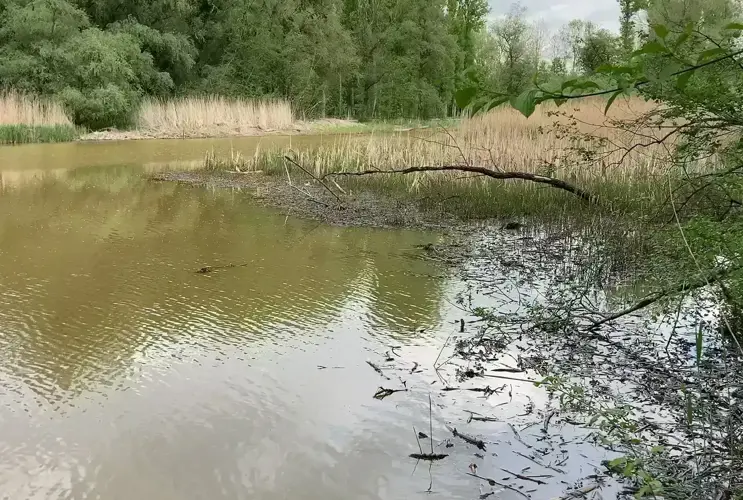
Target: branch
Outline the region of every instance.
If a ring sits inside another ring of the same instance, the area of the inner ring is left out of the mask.
[[[605,324],[635,312],[648,306],[666,297],[680,293],[698,289],[718,281],[727,275],[740,269],[739,265],[728,269],[719,268],[693,282],[687,283],[668,289],[656,293],[648,296],[630,307],[610,315],[590,325],[587,330],[592,331]]]
[[[589,97],[608,95],[624,89],[618,87],[611,89],[598,91],[585,94],[573,95],[551,92],[541,88],[542,87],[536,87],[551,99],[579,99]],[[694,65],[672,73],[669,77],[679,76],[729,59],[736,61],[735,57],[743,54],[743,49],[712,60],[701,64]],[[635,84],[634,89],[650,83],[650,80],[644,79]]]
[[[394,170],[369,170],[353,172],[333,172],[325,174],[322,178],[333,176],[362,176],[378,174],[407,174],[419,172],[454,171],[458,171],[476,173],[499,180],[518,179],[549,185],[555,188],[564,190],[575,195],[585,202],[591,204],[598,204],[598,198],[586,191],[562,180],[546,176],[524,172],[502,172],[483,167],[464,165],[444,165],[440,166],[409,167],[404,169]]]

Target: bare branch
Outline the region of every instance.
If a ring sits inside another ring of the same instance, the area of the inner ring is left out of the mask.
[[[545,184],[571,193],[578,197],[585,202],[591,204],[598,204],[598,198],[592,194],[580,188],[562,180],[546,176],[525,172],[516,172],[518,171],[504,172],[498,171],[483,167],[464,165],[443,165],[439,166],[410,167],[403,169],[381,170],[370,170],[350,172],[333,172],[325,174],[322,178],[336,176],[362,176],[380,174],[407,174],[419,172],[425,172],[458,171],[476,173],[496,179],[503,180],[518,179],[538,183]]]

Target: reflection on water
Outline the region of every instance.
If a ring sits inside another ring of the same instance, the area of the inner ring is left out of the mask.
[[[418,245],[437,241],[438,235],[418,232],[329,227],[252,205],[242,193],[147,181],[142,174],[169,163],[198,160],[206,148],[243,144],[246,154],[257,139],[238,140],[48,145],[0,149],[0,436],[0,498],[61,499],[97,498],[106,499],[401,499],[428,495],[429,484],[440,498],[474,498],[492,489],[466,474],[474,460],[499,475],[502,468],[524,470],[534,464],[519,457],[509,424],[524,426],[522,435],[541,450],[549,443],[519,414],[525,405],[546,406],[548,396],[532,384],[516,382],[490,398],[462,398],[462,393],[442,392],[432,366],[462,313],[451,302],[460,288],[432,263],[419,259]],[[562,429],[558,437],[573,448],[563,474],[540,488],[538,498],[560,497],[566,485],[590,474],[602,457],[574,430]],[[462,422],[467,410],[504,416],[503,422],[468,423],[468,429],[493,444],[485,456],[460,441],[447,449],[444,423]],[[436,446],[451,456],[430,470],[407,457],[418,450],[411,426],[421,429],[434,428]],[[383,360],[391,353],[404,355],[385,367],[387,380],[367,366],[366,359]],[[405,382],[409,391],[379,402],[371,397],[380,385],[400,389]],[[503,489],[494,498],[524,498],[520,493]],[[218,269],[208,275],[194,272],[207,264]],[[429,393],[433,398],[432,423],[429,419]]]
[[[240,498],[300,496],[313,483],[318,498],[379,496],[385,486],[379,482],[392,463],[368,421],[372,416],[370,395],[358,393],[358,382],[375,378],[363,361],[381,336],[398,343],[410,342],[415,332],[438,323],[441,292],[440,270],[415,258],[415,245],[435,240],[435,236],[412,232],[326,227],[257,207],[240,195],[143,180],[143,168],[106,166],[63,170],[5,188],[0,196],[0,372],[0,493],[11,498],[170,498]],[[204,276],[194,273],[201,265],[239,264]],[[376,475],[362,475],[373,464],[384,464]],[[319,364],[344,368],[317,369]]]

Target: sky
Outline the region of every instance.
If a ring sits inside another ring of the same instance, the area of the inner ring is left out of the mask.
[[[521,0],[521,4],[527,9],[527,17],[531,20],[541,20],[550,31],[555,32],[562,25],[573,19],[580,19],[592,21],[601,27],[618,32],[618,26],[619,8],[617,0]],[[512,3],[508,0],[489,0],[492,18],[497,18],[508,12]]]

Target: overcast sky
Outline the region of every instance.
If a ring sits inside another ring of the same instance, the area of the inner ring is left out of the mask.
[[[527,16],[532,20],[541,19],[550,31],[556,31],[562,25],[575,18],[592,21],[600,26],[618,32],[618,23],[619,9],[617,0],[521,0],[521,4],[527,9]],[[496,18],[505,14],[513,2],[509,0],[489,0],[491,8],[491,17]]]

